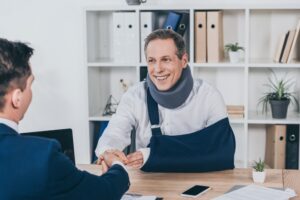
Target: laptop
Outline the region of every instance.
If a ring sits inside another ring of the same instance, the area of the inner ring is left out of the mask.
[[[20,133],[24,136],[35,136],[53,139],[55,139],[60,143],[62,148],[62,152],[68,157],[69,157],[74,164],[75,164],[74,147],[73,142],[73,138],[72,129],[59,129],[55,130],[48,130],[42,131],[30,132]]]

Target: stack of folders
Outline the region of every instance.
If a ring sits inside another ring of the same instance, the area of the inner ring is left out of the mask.
[[[231,118],[244,118],[244,106],[242,105],[227,105],[226,107],[227,109],[228,117]]]
[[[223,11],[196,11],[195,14],[195,26],[194,24],[195,30],[195,63],[213,63],[222,61],[224,57],[224,53],[223,48],[224,48],[223,41]]]
[[[289,30],[288,32],[281,36],[279,40],[274,58],[274,62],[285,63],[289,63],[292,61],[293,55],[295,52],[296,45],[298,40],[299,40],[300,24],[300,19],[296,28],[296,29]]]
[[[164,18],[162,23],[158,22],[155,22],[160,20],[162,19],[156,18],[155,12],[146,11],[140,13],[140,25],[141,31],[140,29],[141,35],[140,54],[141,62],[144,63],[146,62],[144,52],[145,39],[153,30],[158,29],[171,29],[183,36],[188,29],[189,27],[189,14],[185,12],[179,12],[169,11]]]
[[[136,61],[137,51],[136,51],[138,47],[137,32],[137,25],[136,14],[133,12],[114,12],[113,15],[113,47],[112,49],[114,62],[123,62],[128,63]]]

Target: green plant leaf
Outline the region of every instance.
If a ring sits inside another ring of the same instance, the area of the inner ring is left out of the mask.
[[[259,161],[254,161],[253,169],[258,172],[263,172],[265,168],[265,163],[260,157]]]
[[[275,71],[271,71],[271,76],[268,77],[268,83],[262,85],[270,90],[268,92],[264,92],[262,96],[259,99],[257,105],[258,107],[261,103],[262,105],[262,113],[267,113],[268,111],[268,102],[271,100],[289,100],[292,102],[291,103],[295,104],[298,112],[299,112],[299,103],[298,99],[294,96],[295,93],[290,91],[290,87],[291,89],[295,83],[292,79],[287,79],[287,76],[282,77],[284,78],[278,79],[278,78],[274,72]]]
[[[237,41],[236,43],[232,44],[234,43],[229,43],[225,45],[225,51],[228,52],[230,51],[235,52],[239,50],[245,51],[244,50],[244,48],[238,45]]]

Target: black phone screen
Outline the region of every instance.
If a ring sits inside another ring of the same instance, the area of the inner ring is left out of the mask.
[[[184,195],[190,195],[194,196],[197,195],[202,192],[208,189],[209,188],[208,186],[196,185],[192,187],[182,193]]]

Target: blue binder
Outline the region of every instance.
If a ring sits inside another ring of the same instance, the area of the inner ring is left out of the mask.
[[[178,26],[182,17],[182,14],[180,13],[174,12],[172,11],[168,13],[166,20],[163,26],[163,29],[171,29],[175,31],[177,31]]]
[[[110,121],[103,121],[99,123],[99,131],[95,133],[93,140],[93,148],[95,151],[99,138],[101,137],[109,122]],[[97,158],[97,157],[94,151],[93,153],[93,163]]]
[[[180,34],[181,36],[185,36],[184,35],[186,31],[189,27],[189,14],[187,13],[182,13],[182,16],[177,29],[176,32]]]

